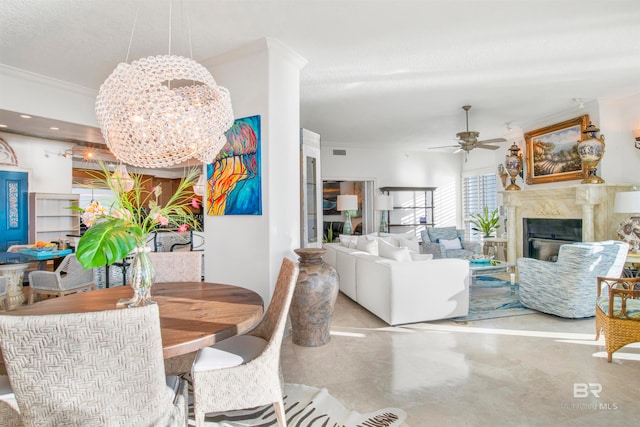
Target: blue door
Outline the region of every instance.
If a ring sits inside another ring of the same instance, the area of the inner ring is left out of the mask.
[[[9,246],[16,244],[28,244],[28,173],[22,172],[0,171],[0,251],[6,251]]]

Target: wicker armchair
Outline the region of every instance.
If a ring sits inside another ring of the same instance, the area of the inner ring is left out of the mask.
[[[587,242],[564,244],[560,246],[557,262],[544,261],[531,258],[519,258],[517,262],[519,278],[519,292],[520,302],[526,307],[545,313],[567,318],[584,318],[594,316],[597,295],[596,290],[597,277],[620,277],[622,272],[628,251],[628,243],[613,241]]]
[[[230,338],[212,347],[200,349],[192,368],[195,422],[198,427],[203,426],[205,413],[243,409],[273,404],[279,426],[286,426],[286,421],[283,403],[283,391],[280,372],[280,349],[290,305],[298,274],[297,264],[285,258],[283,261],[272,299],[265,315],[259,324],[246,334]]]
[[[612,354],[626,345],[635,342],[640,342],[640,277],[632,278],[614,278],[598,277],[597,286],[596,315],[596,341],[602,332],[604,336],[608,362],[612,362]],[[604,287],[606,293],[601,292]]]
[[[29,304],[34,303],[38,295],[45,295],[62,296],[88,290],[95,290],[96,286],[92,269],[85,270],[77,260],[75,254],[68,254],[54,272],[42,271],[33,271],[29,276],[30,287],[29,300]]]
[[[138,426],[165,425],[187,426],[187,383],[174,377],[167,379],[164,375],[162,344],[158,305],[144,307],[96,312],[30,316],[0,316],[0,344],[11,385],[23,422],[25,426],[96,426],[117,425]]]

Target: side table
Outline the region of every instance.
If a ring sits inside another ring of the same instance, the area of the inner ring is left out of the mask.
[[[483,253],[486,255],[493,255],[495,260],[506,261],[506,252],[507,244],[508,240],[503,238],[487,238],[483,240]]]
[[[625,263],[625,267],[623,273],[624,277],[640,277],[640,253],[638,254],[633,253],[629,252],[626,259]]]

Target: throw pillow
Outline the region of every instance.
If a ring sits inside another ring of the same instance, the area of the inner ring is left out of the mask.
[[[398,246],[402,247],[406,247],[411,251],[418,253],[420,253],[420,245],[418,240],[416,239],[408,239],[400,237],[399,239],[398,237]]]
[[[388,243],[383,240],[380,240],[378,247],[379,256],[397,261],[412,261],[411,256],[408,249],[405,247],[396,247]]]
[[[439,239],[438,238],[437,243],[443,244],[446,250],[455,249],[462,249],[462,247],[461,242],[459,238],[449,239]]]
[[[416,261],[431,260],[433,259],[433,254],[421,254],[413,252],[410,252],[410,254],[412,261]]]
[[[356,249],[367,252],[372,255],[378,256],[378,240],[368,240],[363,237],[357,239]]]
[[[341,245],[352,249],[356,248],[356,245],[358,236],[340,234],[339,236],[340,242]]]

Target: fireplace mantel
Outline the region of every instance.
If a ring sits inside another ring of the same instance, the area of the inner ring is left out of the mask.
[[[616,229],[625,216],[613,213],[613,202],[617,191],[629,191],[630,186],[626,186],[599,184],[585,184],[575,186],[502,192],[503,204],[507,209],[507,262],[515,264],[518,257],[522,257],[523,239],[523,218],[537,218],[582,219],[582,241],[597,241],[617,238]]]

